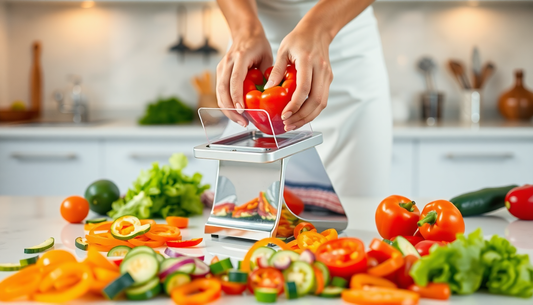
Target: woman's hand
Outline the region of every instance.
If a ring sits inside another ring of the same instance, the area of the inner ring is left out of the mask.
[[[232,120],[243,126],[247,126],[248,122],[241,114],[244,108],[243,83],[249,69],[254,66],[259,67],[262,72],[272,65],[272,53],[271,48],[262,28],[254,32],[235,35],[233,43],[229,50],[217,67],[217,76],[216,89],[218,105],[221,108],[236,108],[238,112],[230,111],[225,111],[225,114]]]
[[[297,129],[316,118],[327,105],[330,84],[333,80],[333,76],[329,59],[329,45],[333,38],[328,32],[324,31],[318,26],[307,26],[304,24],[300,24],[283,39],[277,54],[276,62],[265,88],[268,88],[280,83],[285,73],[286,65],[293,64],[297,71],[297,75],[296,79],[297,85],[291,101],[287,105],[283,111],[282,118],[284,121],[286,131]]]

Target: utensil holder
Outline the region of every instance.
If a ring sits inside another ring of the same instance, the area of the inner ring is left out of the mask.
[[[421,94],[421,110],[422,118],[428,125],[432,125],[438,121],[442,118],[442,106],[444,99],[444,95],[442,92],[432,91],[427,91]]]
[[[462,98],[460,106],[460,120],[465,123],[479,123],[481,116],[481,106],[482,96],[480,90],[472,89],[474,90],[464,90],[462,93]]]

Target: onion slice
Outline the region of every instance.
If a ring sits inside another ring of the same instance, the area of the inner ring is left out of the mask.
[[[205,256],[204,255],[200,256],[193,256],[180,253],[173,250],[169,248],[166,248],[164,252],[166,255],[173,258],[186,257],[196,258],[202,260],[202,262],[205,258]]]
[[[315,256],[311,250],[307,249],[300,254],[300,260],[304,262],[306,262],[310,264],[313,264],[315,260]]]
[[[164,279],[165,278],[169,275],[177,271],[183,266],[189,264],[196,264],[194,258],[182,258],[184,259],[180,260],[173,265],[166,269],[167,270],[162,270],[160,274],[159,275],[160,279]]]

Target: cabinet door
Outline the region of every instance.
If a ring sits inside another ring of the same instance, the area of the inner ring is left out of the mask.
[[[462,193],[476,190],[481,188],[517,184],[531,183],[533,179],[533,143],[526,141],[495,141],[484,141],[420,141],[419,152],[418,176],[419,180],[418,196],[441,197],[447,199]]]
[[[190,175],[196,172],[200,172],[203,176],[203,183],[209,183],[213,188],[217,166],[217,161],[200,159],[193,158],[193,147],[206,141],[204,137],[200,139],[190,139],[182,141],[144,140],[133,141],[129,140],[106,140],[104,143],[104,177],[115,182],[123,195],[139,175],[142,170],[147,170],[152,167],[152,162],[159,162],[160,165],[167,164],[169,157],[174,153],[180,152],[185,154],[190,162],[183,172]]]
[[[414,152],[414,148],[415,142],[412,140],[408,140],[404,141],[394,141],[392,155],[390,189],[392,194],[400,195],[410,197],[415,196],[413,187],[413,183],[414,170],[413,166]]]
[[[0,144],[0,195],[25,196],[53,196],[82,195],[89,183],[99,178],[100,174],[101,151],[98,141],[48,140],[2,140]]]

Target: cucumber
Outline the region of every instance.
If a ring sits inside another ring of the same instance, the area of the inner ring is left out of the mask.
[[[228,281],[231,282],[246,284],[248,280],[248,273],[243,271],[237,270],[229,270],[228,275]]]
[[[24,249],[24,253],[29,254],[42,252],[51,248],[54,246],[54,238],[52,237],[50,237],[42,243],[32,247],[26,248]]]
[[[479,215],[490,212],[505,206],[505,200],[506,194],[518,185],[509,185],[509,186],[486,188],[476,191],[463,194],[455,197],[449,200],[459,209],[463,217]]]
[[[348,281],[343,278],[339,277],[333,277],[331,281],[331,286],[343,288],[346,288],[348,285]]]
[[[140,246],[132,248],[126,255],[125,258],[126,259],[131,256],[135,255],[139,253],[145,253],[150,254],[154,256],[156,256],[156,252],[151,248],[147,246]]]
[[[305,262],[301,261],[296,261],[291,264],[289,268],[283,271],[283,274],[286,282],[295,282],[297,289],[298,295],[301,296],[305,295],[311,292],[315,284],[315,274],[313,269],[311,265]]]
[[[250,267],[252,271],[256,266],[257,264],[257,259],[260,257],[265,257],[268,261],[276,252],[277,251],[269,247],[260,247],[254,251],[250,259]]]
[[[320,297],[331,298],[340,298],[342,293],[345,289],[345,288],[338,287],[334,286],[326,286],[320,295]]]
[[[158,295],[161,291],[161,286],[157,277],[155,277],[143,285],[129,288],[125,290],[126,297],[130,300],[147,300],[152,298]]]
[[[113,247],[107,254],[107,257],[125,257],[127,254],[131,249],[130,247],[122,245],[121,245]]]
[[[136,254],[124,259],[120,266],[120,271],[122,274],[129,273],[134,280],[136,285],[141,285],[149,281],[158,274],[159,270],[159,263],[155,256],[147,253],[138,253]]]
[[[294,282],[286,282],[284,286],[284,291],[287,299],[294,299],[298,298],[297,286],[296,285]]]
[[[97,218],[86,220],[86,222],[84,223],[89,224],[94,224],[101,223],[107,221],[107,218],[105,217],[99,217],[101,218]]]
[[[300,257],[300,254],[290,250],[283,250],[276,252],[270,257],[269,261],[269,265],[274,267],[278,265],[279,264],[289,263],[294,261],[298,261]]]
[[[230,259],[228,258],[221,260],[212,264],[209,266],[211,271],[214,275],[218,275],[224,273],[233,268],[233,266]]]
[[[79,237],[75,239],[75,244],[76,248],[81,249],[79,250],[87,251],[88,248],[88,244],[87,240],[81,237]]]
[[[166,277],[166,278],[164,282],[164,289],[167,294],[170,295],[173,289],[191,282],[191,278],[190,275],[182,272],[176,272]]]
[[[416,257],[420,258],[420,255],[416,249],[408,240],[401,236],[397,236],[393,242],[392,245],[401,252],[403,256],[412,255],[416,256]]]
[[[274,288],[267,288],[259,287],[261,288],[256,288],[254,291],[254,295],[257,301],[263,303],[275,303],[277,299],[278,294],[278,290]]]
[[[142,225],[140,221],[137,217],[128,215],[117,218],[112,224],[110,230],[112,236],[117,239],[122,240],[128,240],[147,233],[150,229],[152,225],[148,224]],[[130,223],[133,227],[133,231],[124,234],[119,231],[123,223]]]
[[[0,264],[0,271],[17,271],[22,269],[26,266],[23,266],[20,264],[6,263],[1,263],[3,264]]]
[[[181,257],[177,258],[166,258],[161,264],[161,273],[165,273],[165,271],[166,271],[174,265],[179,262],[187,259],[191,259],[188,257]],[[190,274],[191,274],[195,271],[196,266],[193,260],[191,263],[184,264],[184,265],[178,268],[179,269],[173,272],[179,272],[177,271],[185,273]]]
[[[319,269],[322,273],[324,280],[324,286],[328,286],[331,279],[330,273],[328,268],[324,263],[317,261],[316,260],[313,264],[313,266]]]
[[[133,285],[135,282],[131,275],[128,273],[124,273],[112,282],[105,287],[102,291],[102,294],[108,299],[112,300],[124,290],[129,287]]]
[[[20,265],[24,267],[25,266],[31,265],[36,263],[39,258],[39,256],[29,257],[31,258],[21,259],[20,261]]]
[[[156,252],[156,257],[158,260],[160,264],[165,260],[165,257],[161,254]]]

